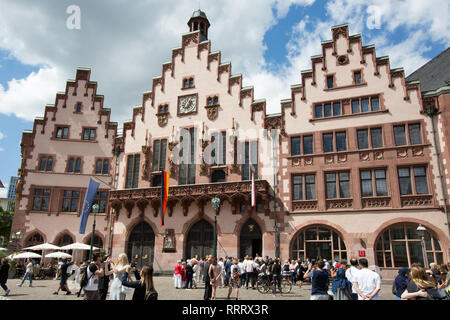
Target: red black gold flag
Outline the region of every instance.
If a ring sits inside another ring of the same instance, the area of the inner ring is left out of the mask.
[[[168,195],[169,187],[169,180],[170,174],[165,171],[164,170],[162,174],[161,199],[161,203],[160,222],[160,226],[164,226],[164,221],[167,204]]]

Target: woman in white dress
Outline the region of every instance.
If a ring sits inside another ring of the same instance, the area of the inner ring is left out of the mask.
[[[122,276],[129,264],[127,256],[125,253],[123,253],[119,255],[118,260],[116,264],[113,264],[113,274],[114,278],[111,284],[110,289],[110,295],[109,293],[110,300],[125,300],[126,296],[124,292],[122,290],[122,282],[121,280]]]

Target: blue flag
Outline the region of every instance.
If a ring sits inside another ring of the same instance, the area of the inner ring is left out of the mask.
[[[81,219],[80,223],[79,232],[80,234],[84,234],[89,214],[91,210],[92,204],[100,184],[91,178],[89,184],[88,188],[86,192],[85,198],[83,203]]]

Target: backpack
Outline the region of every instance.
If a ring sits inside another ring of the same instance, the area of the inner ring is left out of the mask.
[[[235,268],[233,268],[233,279],[238,279],[236,278],[240,277],[241,274],[240,273],[239,267]]]
[[[395,297],[397,294],[397,288],[394,280],[392,287],[392,293]]]
[[[89,280],[91,279],[94,274],[95,273],[90,274],[92,275],[88,277],[87,272],[88,265],[84,267],[80,268],[81,279],[80,280],[80,289],[77,295],[79,297],[81,293],[81,291],[84,287],[88,285]]]
[[[150,291],[146,292],[144,300],[158,300],[158,293],[154,290],[148,290]]]
[[[428,300],[450,300],[450,293],[445,290],[445,288],[442,288],[438,289],[426,289],[426,291],[428,294],[429,295]]]

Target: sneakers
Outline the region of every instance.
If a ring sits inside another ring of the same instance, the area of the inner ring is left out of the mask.
[[[10,289],[7,289],[7,290],[4,295],[5,296],[6,296],[10,293]]]
[[[58,295],[58,292],[53,292],[53,295]]]
[[[32,284],[30,284],[29,287],[32,287]]]
[[[16,284],[20,287],[22,287],[22,283],[20,283]]]
[[[72,293],[71,292],[67,292],[66,295],[71,295]]]

